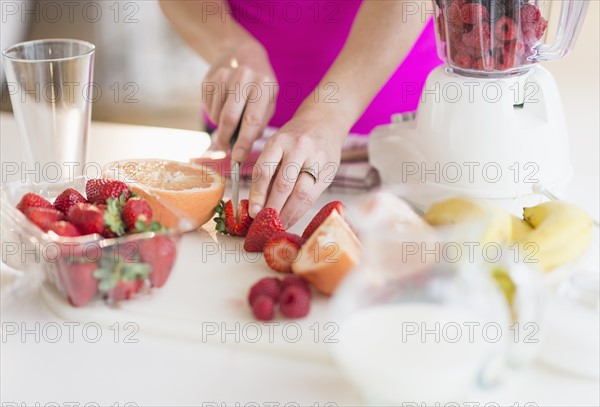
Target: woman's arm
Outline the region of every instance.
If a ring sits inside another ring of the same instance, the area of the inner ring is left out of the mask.
[[[276,96],[272,86],[276,79],[266,51],[261,43],[236,22],[232,15],[227,1],[161,0],[160,4],[163,11],[181,37],[201,56],[211,65],[204,79],[202,87],[202,102],[209,119],[218,126],[213,136],[213,142],[220,149],[227,150],[232,133],[241,119],[243,109],[246,104],[244,116],[238,139],[232,151],[232,158],[240,163],[245,160],[255,140],[261,137],[265,127],[274,113]],[[245,89],[250,84],[257,85],[249,87],[248,102],[244,101],[239,92],[230,92],[234,89]],[[262,94],[274,97],[256,97]]]
[[[272,207],[279,211],[284,225],[292,225],[300,218],[331,181],[332,173],[326,169],[339,166],[341,147],[349,131],[384,84],[409,52],[425,24],[424,16],[408,13],[406,8],[407,0],[392,1],[364,1],[359,10],[349,36],[342,50],[316,89],[302,104],[292,119],[269,140],[256,165],[250,195],[250,213],[253,217],[263,206]],[[315,184],[309,175],[288,170],[302,167],[314,167],[325,173]],[[333,103],[323,98],[324,90],[330,83],[338,90]],[[279,170],[273,175],[274,161],[280,164]]]

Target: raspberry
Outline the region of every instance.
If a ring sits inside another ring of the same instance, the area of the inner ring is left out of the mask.
[[[457,27],[463,27],[463,22],[461,14],[461,7],[455,3],[452,3],[446,8],[445,13],[445,17],[447,22],[451,25]]]
[[[309,286],[302,278],[292,275],[289,276],[286,276],[282,281],[282,289],[285,290],[285,288],[291,286],[295,286],[299,287],[303,289],[308,293],[311,298],[312,294]]]
[[[474,62],[473,67],[478,70],[489,72],[494,70],[494,60],[491,56],[487,55],[482,58],[479,58]]]
[[[252,286],[249,292],[248,299],[249,304],[252,306],[255,299],[259,296],[266,296],[271,298],[275,302],[277,302],[280,296],[281,292],[281,283],[279,279],[267,277],[260,280]]]
[[[462,68],[467,69],[471,68],[472,66],[472,58],[467,54],[460,52],[458,53],[457,53],[453,59],[455,64]]]
[[[465,33],[462,37],[462,41],[466,46],[472,48],[468,50],[470,54],[473,54],[478,56],[483,55],[487,53],[491,50],[491,46],[490,31],[489,25],[485,24],[476,24],[473,28],[469,33]]]
[[[498,48],[495,55],[495,66],[496,70],[501,70],[501,71],[510,69],[514,67],[516,60],[515,56],[514,49],[510,49],[506,50],[507,49]]]
[[[289,318],[300,318],[306,316],[310,309],[310,296],[305,289],[298,286],[287,286],[282,292],[280,298],[280,309],[283,315]]]
[[[517,30],[518,28],[514,21],[510,17],[502,16],[496,23],[494,28],[494,32],[495,36],[501,40],[508,41],[515,39],[517,36]]]
[[[488,18],[488,13],[487,8],[483,5],[479,3],[467,3],[462,6],[460,10],[461,14],[462,21],[467,24],[476,24],[484,22]]]
[[[522,31],[524,36],[533,37],[535,43],[542,38],[547,28],[548,22],[542,17],[538,22],[525,25],[522,25]]]
[[[539,8],[534,4],[524,4],[520,10],[520,21],[522,26],[534,24],[539,22],[542,17]]]
[[[275,304],[274,300],[270,297],[265,295],[258,295],[255,299],[252,305],[252,311],[254,316],[257,320],[264,321],[269,321],[273,319],[274,315],[274,310]]]

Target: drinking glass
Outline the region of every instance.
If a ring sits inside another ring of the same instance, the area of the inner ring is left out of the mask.
[[[18,129],[25,162],[35,165],[33,169],[29,169],[29,174],[51,174],[52,179],[63,179],[82,174],[85,163],[86,149],[91,116],[91,105],[93,94],[93,67],[95,46],[88,42],[71,39],[45,39],[20,43],[5,49],[2,53],[4,66],[6,73],[6,83]]]

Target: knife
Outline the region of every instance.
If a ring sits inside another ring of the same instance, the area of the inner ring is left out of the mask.
[[[231,172],[232,198],[232,202],[234,217],[237,222],[238,218],[239,189],[240,177],[240,163],[236,162],[232,159],[231,162]],[[245,111],[246,106],[244,106],[240,119],[231,137],[230,142],[230,154],[232,153],[233,147],[237,140],[241,127]]]

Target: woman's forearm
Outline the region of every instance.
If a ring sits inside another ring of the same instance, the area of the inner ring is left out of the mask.
[[[360,117],[369,104],[409,52],[424,26],[425,22],[420,14],[407,13],[405,1],[363,1],[348,38],[342,50],[320,83],[318,88],[306,99],[298,110],[298,114],[310,116],[327,114],[332,119],[340,121],[340,125],[349,130]],[[336,94],[329,98],[323,98],[325,88],[337,90]]]
[[[211,65],[224,51],[230,47],[246,43],[250,45],[262,47],[260,43],[240,25],[233,19],[227,1],[187,0],[160,0],[161,8],[180,36],[201,56]]]

